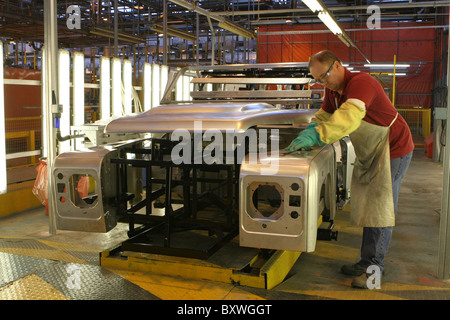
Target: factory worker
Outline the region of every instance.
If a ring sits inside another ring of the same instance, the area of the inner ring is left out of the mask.
[[[401,182],[409,165],[414,147],[411,132],[405,120],[397,111],[376,79],[365,73],[352,73],[344,67],[339,59],[331,51],[321,51],[311,57],[309,66],[312,76],[326,88],[323,104],[315,114],[310,125],[297,136],[285,150],[292,151],[317,145],[331,144],[349,135],[355,150],[356,158],[353,171],[350,217],[353,224],[363,227],[363,232],[360,261],[351,265],[345,265],[340,269],[345,274],[354,276],[352,287],[367,288],[368,278],[376,271],[383,271],[385,258],[395,222],[395,215]]]

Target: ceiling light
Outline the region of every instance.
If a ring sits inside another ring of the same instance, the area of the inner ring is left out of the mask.
[[[309,7],[311,11],[315,13],[316,12],[320,12],[324,10],[323,7],[319,4],[317,0],[303,0],[303,3]]]
[[[332,33],[336,35],[341,34],[343,33],[341,29],[330,15],[328,12],[319,12],[318,16],[321,21],[325,24]]]
[[[138,44],[145,43],[147,39],[127,34],[128,33],[119,32],[117,36],[119,40],[133,43]],[[96,27],[94,27],[90,29],[90,33],[93,34],[106,37],[109,38],[114,38],[114,31],[112,31],[107,29]]]
[[[352,46],[351,45],[349,41],[347,39],[343,34],[339,34],[337,35],[340,40],[348,47]]]
[[[166,31],[168,35],[189,41],[194,42],[196,41],[196,36],[193,35],[187,32],[171,27],[166,27]],[[154,24],[150,29],[154,31],[162,34],[164,32],[164,28],[162,25],[158,24]]]
[[[218,27],[221,28],[225,29],[236,34],[248,39],[250,39],[255,38],[255,34],[253,32],[242,27],[233,23],[226,21],[221,21],[223,22],[219,22]]]
[[[408,64],[373,64],[366,64],[363,66],[371,68],[394,68],[395,65],[395,68],[407,68],[411,66]]]

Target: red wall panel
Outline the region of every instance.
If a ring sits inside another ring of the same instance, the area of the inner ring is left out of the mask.
[[[348,30],[348,34],[372,63],[393,63],[395,54],[397,63],[407,63],[415,65],[414,75],[406,77],[397,77],[397,103],[405,105],[419,105],[427,108],[431,106],[431,92],[433,88],[433,67],[435,47],[435,32],[434,28],[422,29],[398,29],[403,27],[432,26],[431,24],[418,23],[416,24],[382,23],[381,29],[368,30],[365,24],[354,25],[346,24],[341,25]],[[353,48],[349,48],[330,32],[322,33],[312,33],[306,34],[284,35],[262,35],[258,37],[258,59],[260,63],[283,62],[307,62],[312,54],[325,49],[331,50],[345,63],[366,63],[364,57]],[[324,26],[306,26],[287,25],[283,26],[261,26],[258,32],[288,31],[307,30],[311,31],[324,30]],[[350,31],[356,29],[362,31]]]
[[[5,104],[5,118],[26,117],[41,116],[41,108],[23,108],[26,107],[37,107],[41,106],[41,86],[27,85],[17,85],[5,84],[4,88]],[[33,70],[12,68],[4,68],[4,79],[41,80],[41,72],[37,70]]]

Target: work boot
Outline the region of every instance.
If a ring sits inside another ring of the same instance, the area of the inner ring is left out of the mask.
[[[354,276],[359,276],[363,274],[365,274],[367,268],[360,265],[361,264],[356,263],[355,264],[351,264],[343,265],[341,268],[341,272],[347,275]]]
[[[355,288],[364,289],[380,289],[381,287],[381,277],[377,280],[373,279],[369,279],[370,275],[366,273],[363,273],[363,274],[353,279],[351,283],[351,286]]]

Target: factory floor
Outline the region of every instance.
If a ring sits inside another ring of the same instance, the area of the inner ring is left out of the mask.
[[[341,264],[356,262],[358,258],[362,229],[350,225],[348,211],[338,211],[335,222],[335,228],[338,232],[338,241],[318,241],[315,252],[301,254],[282,282],[270,290],[230,283],[193,279],[183,272],[183,266],[181,262],[179,276],[100,266],[100,253],[119,245],[126,237],[127,225],[122,224],[105,234],[59,231],[53,235],[49,234],[48,217],[43,207],[0,218],[0,299],[87,300],[209,300],[262,301],[299,300],[441,300],[450,298],[450,281],[437,278],[438,245],[443,172],[443,166],[426,157],[422,149],[417,149],[401,189],[397,221],[386,262],[386,268],[380,289],[364,290],[351,288],[352,277],[340,274]]]

